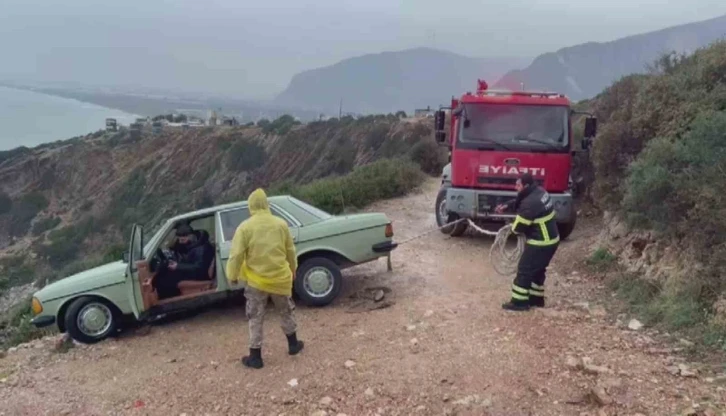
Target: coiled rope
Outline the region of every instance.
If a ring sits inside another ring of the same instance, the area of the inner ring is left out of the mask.
[[[479,233],[495,237],[489,252],[489,260],[496,272],[503,276],[511,276],[515,274],[517,270],[519,261],[524,250],[525,242],[525,236],[513,233],[510,224],[506,224],[496,232],[486,230],[478,226],[472,220],[463,218],[448,223],[397,243],[399,246],[421,238],[431,233],[457,224],[466,221],[471,228]],[[513,249],[507,249],[507,244],[511,236],[516,236],[517,242]]]

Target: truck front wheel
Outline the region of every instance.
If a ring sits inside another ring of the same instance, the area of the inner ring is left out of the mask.
[[[436,203],[436,221],[442,233],[456,237],[463,235],[469,226],[466,222],[462,222],[452,225],[444,226],[449,223],[455,221],[460,218],[455,214],[450,214],[446,208],[446,188],[441,188],[437,196]]]
[[[560,236],[560,240],[566,240],[570,236],[574,229],[576,224],[577,216],[577,212],[573,209],[570,221],[566,223],[557,223],[558,231]]]

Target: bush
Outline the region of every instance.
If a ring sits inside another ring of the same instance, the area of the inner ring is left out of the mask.
[[[76,224],[68,226],[58,230],[53,231],[49,234],[50,244],[46,245],[41,245],[38,250],[40,255],[46,258],[50,265],[57,268],[62,266],[70,262],[76,258],[80,251],[83,244],[89,235],[94,232],[95,222],[93,216]]]
[[[447,152],[444,148],[431,141],[420,141],[411,148],[410,155],[411,159],[420,166],[420,169],[426,173],[432,175],[439,175],[443,172],[443,167],[448,163]]]
[[[265,149],[257,143],[242,139],[234,143],[230,148],[226,158],[226,164],[229,169],[235,172],[244,172],[251,171],[263,166],[266,161],[267,157]]]
[[[46,232],[55,228],[61,223],[61,219],[57,217],[48,217],[36,221],[32,228],[32,232],[33,236],[38,236]]]
[[[598,248],[590,257],[587,261],[588,266],[589,266],[594,270],[600,272],[606,271],[611,268],[616,264],[617,257],[605,248]]]
[[[321,179],[293,189],[289,183],[274,188],[272,192],[276,194],[282,193],[291,194],[317,207],[334,214],[340,214],[348,208],[362,208],[376,201],[405,195],[424,181],[424,175],[413,162],[401,160],[382,160],[354,169],[352,173],[345,176]]]
[[[24,236],[30,228],[32,220],[42,211],[48,206],[49,202],[41,193],[35,192],[31,192],[21,197],[18,201],[14,202],[10,214],[10,220],[8,232],[12,236]]]

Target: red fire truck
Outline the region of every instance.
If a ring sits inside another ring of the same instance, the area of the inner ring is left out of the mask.
[[[450,164],[445,167],[442,177],[442,186],[436,201],[436,218],[440,227],[461,218],[471,219],[481,226],[503,223],[516,215],[512,210],[497,215],[494,208],[516,196],[515,181],[522,173],[529,172],[550,195],[554,203],[561,239],[567,238],[573,231],[578,213],[573,204],[571,169],[573,156],[580,147],[586,152],[596,133],[597,123],[593,115],[573,112],[569,99],[559,93],[498,90],[489,90],[485,81],[479,80],[476,93],[468,92],[457,99],[452,97],[451,107],[441,109],[435,113],[435,140],[450,149]],[[581,145],[573,142],[572,119],[575,114],[586,115],[584,138]],[[468,223],[463,221],[451,226],[442,228],[442,232],[459,237],[467,230]],[[451,113],[448,137],[445,129],[447,113]]]

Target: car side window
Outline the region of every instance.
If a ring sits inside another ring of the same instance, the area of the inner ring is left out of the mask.
[[[286,216],[282,215],[280,211],[276,208],[275,207],[271,207],[271,211],[273,215],[282,219],[287,223],[288,227],[296,227],[297,225],[291,222]]]
[[[247,207],[223,212],[220,215],[223,236],[225,241],[231,241],[238,226],[244,221],[250,217],[249,211]]]

